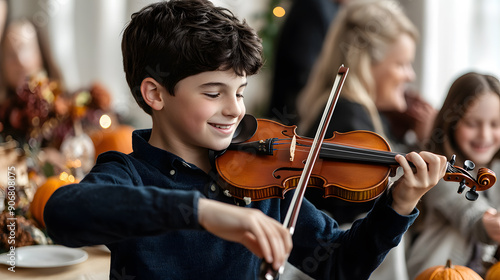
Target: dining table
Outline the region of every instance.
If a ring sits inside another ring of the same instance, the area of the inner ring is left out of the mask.
[[[85,261],[76,264],[58,267],[15,267],[15,272],[9,270],[9,266],[5,264],[0,264],[0,279],[18,279],[29,280],[33,279],[62,280],[100,280],[109,279],[110,275],[110,253],[104,245],[79,248],[88,253],[88,257]]]

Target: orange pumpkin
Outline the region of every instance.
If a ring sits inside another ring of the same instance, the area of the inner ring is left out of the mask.
[[[487,273],[485,277],[485,280],[496,280],[500,279],[500,262],[498,262],[496,263],[488,269]]]
[[[30,211],[34,219],[44,228],[45,224],[43,218],[44,209],[45,205],[50,197],[57,188],[73,183],[76,183],[74,179],[69,179],[62,176],[52,176],[47,179],[41,186],[39,186],[35,193],[32,201],[30,204]]]
[[[445,266],[439,265],[428,268],[418,275],[414,280],[484,280],[481,276],[471,269],[467,267],[458,265],[452,265],[450,260],[448,260]]]
[[[94,144],[96,159],[99,154],[104,152],[112,150],[117,151],[128,154],[132,152],[132,133],[135,129],[133,127],[126,125],[120,125],[115,128],[103,129],[93,132],[90,136]]]

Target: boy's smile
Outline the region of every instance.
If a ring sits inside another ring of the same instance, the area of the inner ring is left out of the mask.
[[[246,111],[243,101],[243,92],[247,83],[247,76],[237,76],[233,70],[225,71],[210,71],[191,76],[179,81],[175,88],[175,96],[170,95],[164,88],[160,86],[162,108],[153,113],[153,130],[150,143],[175,154],[186,160],[196,164],[197,159],[207,156],[206,149],[219,150],[227,148],[238,125]]]

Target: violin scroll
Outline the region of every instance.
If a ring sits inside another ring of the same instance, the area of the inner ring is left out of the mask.
[[[448,163],[445,177],[443,179],[447,181],[459,182],[458,193],[461,194],[465,189],[465,187],[469,187],[470,189],[465,196],[468,200],[475,201],[478,197],[478,191],[483,191],[488,189],[494,185],[496,181],[496,174],[491,170],[487,168],[481,168],[478,170],[477,179],[476,179],[468,172],[476,167],[471,160],[465,160],[463,168],[454,165],[456,156],[454,154]]]
[[[491,170],[487,168],[480,168],[478,171],[477,180],[480,186],[486,186],[485,190],[486,189],[494,185],[496,181],[496,174]]]

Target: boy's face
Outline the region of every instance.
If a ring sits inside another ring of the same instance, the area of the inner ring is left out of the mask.
[[[177,83],[175,90],[175,96],[171,96],[168,92],[164,92],[165,106],[162,111],[161,122],[164,127],[160,128],[165,131],[169,147],[174,148],[173,152],[179,155],[201,148],[220,150],[227,148],[232,139],[235,129],[245,114],[246,110],[243,101],[243,92],[247,83],[247,76],[237,76],[232,69],[227,71],[217,71],[205,72],[185,78]],[[175,151],[179,148],[187,150]]]

